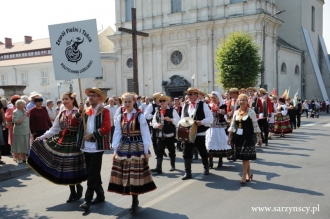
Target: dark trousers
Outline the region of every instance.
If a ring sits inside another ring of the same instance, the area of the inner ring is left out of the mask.
[[[303,109],[302,114],[305,112],[306,116],[307,119],[308,117],[308,109]]]
[[[301,114],[299,110],[296,110],[296,117],[297,127],[299,128],[301,124]]]
[[[165,147],[167,147],[169,151],[169,156],[171,159],[171,160],[175,158],[176,157],[175,150],[175,137],[173,136],[174,137],[164,138],[158,138],[157,141],[157,152],[156,154],[158,158],[163,157],[165,149]]]
[[[158,148],[157,145],[157,129],[152,128],[152,142],[155,153],[157,155]]]
[[[185,159],[193,159],[194,147],[198,147],[197,148],[199,152],[201,157],[207,159],[208,157],[208,155],[205,144],[205,136],[196,136],[196,138],[195,143],[190,143],[184,142],[183,157]]]
[[[112,144],[114,132],[115,128],[115,126],[112,126],[111,129],[111,137],[110,135],[111,139],[110,141]]]
[[[259,127],[261,130],[261,134],[263,143],[268,143],[268,141],[269,127],[268,122],[266,118],[262,119],[259,119],[258,122]]]
[[[96,192],[102,184],[101,175],[102,159],[104,151],[100,152],[92,153],[84,152],[84,153],[87,171],[88,175],[87,184],[87,190],[85,196],[85,200],[86,202],[90,202],[92,200],[94,191]]]
[[[296,116],[295,111],[287,113],[289,114],[291,127],[292,129],[295,128],[296,128]]]
[[[329,113],[329,105],[326,105],[326,113]]]

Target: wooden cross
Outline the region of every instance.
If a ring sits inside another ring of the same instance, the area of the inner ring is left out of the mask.
[[[137,36],[149,37],[149,34],[147,33],[141,32],[136,30],[136,8],[131,8],[132,24],[132,29],[122,28],[123,27],[118,28],[118,32],[119,31],[131,34],[132,35],[133,55],[133,88],[135,93],[138,94],[139,94],[138,72],[138,66],[137,47]]]

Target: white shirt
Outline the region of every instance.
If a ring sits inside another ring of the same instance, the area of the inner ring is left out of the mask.
[[[153,113],[152,115],[153,109],[153,104],[157,104],[156,103],[154,100],[151,105],[150,103],[146,108],[144,113],[144,117],[148,120],[151,120],[153,117]]]
[[[151,144],[151,137],[149,127],[145,118],[143,114],[140,114],[139,119],[140,126],[140,130],[144,147],[144,153],[147,154],[150,146]],[[114,153],[116,153],[119,145],[121,141],[122,136],[121,121],[121,116],[123,115],[119,115],[116,120],[115,123],[115,129],[113,139],[112,146],[114,150]],[[127,119],[129,120],[132,116],[132,114],[137,113],[136,109],[133,109],[129,114],[127,111],[123,112],[127,114]]]
[[[206,103],[204,101],[203,103],[203,109],[204,111],[205,117],[202,121],[201,119],[201,124],[207,127],[211,127],[213,123],[213,115],[210,109]],[[188,111],[189,117],[193,117],[195,113],[196,108],[191,106],[190,103],[190,102],[187,103],[189,104]],[[185,116],[184,113],[184,109],[185,107],[182,108],[181,118],[182,120]],[[197,133],[197,136],[205,136],[206,134],[206,132],[200,132],[202,133]],[[199,100],[196,100],[196,107],[199,102]]]
[[[173,116],[172,120],[172,124],[176,127],[178,124],[178,123],[180,120],[181,119],[175,109],[173,109],[172,118]],[[152,125],[154,129],[157,129],[158,128],[158,124],[159,124],[157,121],[156,117],[156,113],[155,113],[152,121]],[[170,107],[167,107],[167,109],[170,109]],[[175,130],[174,131],[175,133]]]
[[[329,105],[329,101],[327,99],[326,101],[326,105]]]
[[[146,109],[150,104],[151,103],[148,104],[144,103],[138,108],[140,108],[143,114],[144,114],[144,113]]]
[[[90,134],[94,132],[95,128],[95,117],[98,110],[100,106],[100,104],[99,104],[92,110],[94,111],[92,115],[88,117],[86,125],[86,134]],[[100,152],[103,150],[97,150],[96,147],[96,142],[94,142],[84,141],[84,148],[81,149],[81,151],[86,152],[93,153]]]
[[[103,108],[105,108],[109,110],[110,112],[111,127],[112,125],[113,127],[115,123],[114,122],[114,117],[118,108],[118,106],[116,105],[112,106],[108,105]]]

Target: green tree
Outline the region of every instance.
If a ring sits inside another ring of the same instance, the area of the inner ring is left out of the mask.
[[[260,76],[261,64],[261,59],[259,53],[259,47],[254,41],[251,35],[245,32],[232,32],[224,39],[220,43],[216,52],[216,56],[215,61],[218,71],[216,74],[216,84],[227,90],[228,89],[233,87],[240,88],[254,87],[258,82]]]

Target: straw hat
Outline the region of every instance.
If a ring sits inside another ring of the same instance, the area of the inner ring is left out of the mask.
[[[238,93],[239,92],[238,88],[230,88],[229,91],[229,93]]]
[[[264,94],[268,94],[268,93],[264,88],[260,88],[259,91],[259,92]]]
[[[155,92],[152,96],[153,99],[155,100],[159,98],[162,94],[163,93],[158,92],[156,94]]]
[[[195,93],[199,94],[201,92],[196,88],[191,88],[193,87],[187,89],[189,90],[186,91],[187,95],[189,93]]]
[[[248,91],[244,88],[241,88],[240,91],[241,92],[245,92]]]
[[[168,96],[163,94],[162,93],[160,97],[158,97],[158,101],[163,100],[167,101],[168,102],[172,101],[170,100],[172,99]]]
[[[196,89],[200,92],[198,93],[204,96],[204,97],[208,95],[204,92],[198,89]]]
[[[27,99],[32,100],[32,98],[33,98],[37,96],[41,97],[43,95],[35,91],[31,92],[33,93],[30,93],[29,98]]]
[[[104,102],[107,97],[99,88],[95,87],[91,88],[87,88],[85,91],[86,95],[89,96],[91,92],[98,94],[101,98],[102,103],[103,102],[103,100]]]
[[[250,91],[257,92],[257,89],[253,87],[249,87],[245,90]]]

